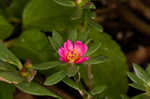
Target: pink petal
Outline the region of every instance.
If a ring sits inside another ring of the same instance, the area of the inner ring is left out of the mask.
[[[78,64],[85,62],[83,61],[87,61],[89,59],[87,56],[85,57],[80,58],[78,61],[74,62]]]
[[[65,52],[64,47],[60,47],[58,51],[59,56],[64,57],[65,57]]]
[[[88,49],[87,45],[84,44],[80,41],[76,41],[74,46],[76,47],[74,49],[78,51],[82,57],[85,53],[86,53]]]
[[[65,50],[73,50],[73,44],[71,40],[66,40],[68,41],[64,43],[64,46]]]
[[[60,61],[67,62],[67,59],[64,57],[60,57]]]

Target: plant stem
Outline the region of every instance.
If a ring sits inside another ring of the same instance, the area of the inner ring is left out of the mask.
[[[91,90],[93,86],[93,78],[92,69],[91,65],[87,65],[87,69],[88,77],[88,88]]]

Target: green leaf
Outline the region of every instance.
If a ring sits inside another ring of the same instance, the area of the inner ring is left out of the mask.
[[[90,39],[94,40],[87,45],[89,46],[95,44],[101,43],[101,46],[99,50],[95,52],[92,56],[98,56],[102,55],[107,57],[107,61],[101,64],[94,64],[90,67],[92,67],[93,81],[93,86],[99,86],[106,85],[107,87],[107,89],[103,92],[104,96],[107,96],[108,99],[121,99],[120,93],[121,94],[126,94],[128,87],[128,83],[126,74],[128,70],[128,67],[125,55],[123,53],[117,43],[114,41],[112,39],[108,34],[98,31],[94,28],[90,27],[88,27],[88,31],[87,29],[89,36],[88,34],[89,39]],[[87,73],[86,66],[80,66],[81,78],[83,78],[87,86],[88,84],[88,78]],[[97,97],[100,97],[102,95],[97,95]],[[85,33],[87,33],[86,30]]]
[[[97,64],[104,63],[106,59],[106,57],[104,56],[98,56],[94,58],[91,57],[88,61],[84,62],[86,64],[92,65],[93,64]]]
[[[80,21],[80,20],[73,21],[72,22],[71,17],[75,12],[77,8],[75,6],[74,8],[68,7],[63,6],[58,4],[53,0],[31,0],[31,1],[26,7],[23,14],[23,27],[26,28],[31,28],[31,27],[35,28],[39,28],[39,29],[44,31],[61,30],[68,29],[76,26]]]
[[[23,11],[25,7],[30,0],[12,0],[11,3],[7,9],[6,7],[6,12],[9,17],[11,18],[16,17],[21,18]]]
[[[0,44],[0,60],[7,63],[12,64],[16,66],[20,69],[22,69],[22,65],[19,59],[11,52],[6,48],[5,47],[1,41]]]
[[[68,34],[68,39],[72,41],[73,42],[75,42],[77,39],[77,30],[73,29],[72,31],[68,33],[69,35]]]
[[[131,83],[133,84],[128,84],[132,87],[138,89],[142,91],[145,91],[146,88],[145,87],[143,84],[135,83]]]
[[[0,16],[0,39],[5,39],[9,37],[12,33],[14,28],[13,27],[1,14]]]
[[[78,84],[76,83],[74,83],[76,82],[72,80],[67,77],[64,79],[63,78],[63,82],[69,86],[77,90],[80,90],[80,88]]]
[[[48,38],[49,42],[54,50],[57,52],[58,48],[57,50],[57,45],[55,41],[49,36]]]
[[[72,14],[71,18],[72,22],[74,20],[82,19],[81,18],[83,14],[83,11],[81,7],[76,7],[76,9],[74,13]]]
[[[100,94],[106,90],[107,86],[103,85],[105,86],[97,86],[91,90],[91,93],[94,97],[94,95]]]
[[[146,71],[150,77],[150,64],[148,64],[147,68],[146,66]]]
[[[18,72],[8,72],[0,71],[0,77],[1,79],[0,80],[4,81],[11,84],[17,84],[23,81],[24,80],[20,75]]]
[[[64,71],[60,71],[58,72],[57,72],[49,76],[44,83],[44,85],[47,85],[48,86],[56,84],[65,78],[66,74]]]
[[[29,83],[25,82],[18,84],[15,86],[22,91],[29,94],[33,95],[42,96],[50,96],[54,97],[59,98],[59,97],[49,90],[41,85],[37,83],[33,82]]]
[[[16,69],[13,65],[0,61],[0,71],[16,71]]]
[[[67,76],[70,77],[72,77],[76,75],[79,70],[79,67],[77,65],[73,64],[66,64],[64,67],[64,71],[65,71]]]
[[[76,6],[75,1],[71,0],[53,0],[58,4],[59,4],[63,6],[70,7],[75,7]]]
[[[63,38],[58,32],[54,31],[53,32],[52,38],[55,43],[56,41],[57,48],[59,48],[64,42]]]
[[[144,94],[139,94],[141,95],[138,95],[130,99],[150,99],[150,96],[148,96]]]
[[[47,62],[35,65],[34,68],[38,70],[45,70],[55,68],[57,66],[63,64],[61,62],[57,61],[49,61],[51,62]]]
[[[6,83],[0,82],[0,99],[14,99],[15,87],[16,86],[11,85]]]
[[[93,54],[97,51],[98,51],[101,45],[101,43],[97,43],[99,44],[96,44],[92,46],[91,45],[87,53],[87,56],[89,56]]]
[[[55,60],[53,50],[51,47],[47,38],[46,35],[38,30],[34,29],[30,29],[32,30],[28,30],[22,33],[19,38],[17,38],[15,42],[12,44],[11,49],[15,54],[16,55],[21,59],[25,61],[27,60],[25,59],[30,59],[33,63],[37,63],[37,64],[42,62],[46,62],[52,59],[53,60]]]
[[[128,77],[135,83],[133,83],[129,85],[137,89],[145,91],[145,83],[135,75],[132,73],[131,72],[127,72]]]
[[[145,83],[135,75],[133,73],[129,72],[127,72],[128,77],[135,83],[141,84],[141,85]]]
[[[150,81],[150,79],[147,73],[139,66],[135,64],[133,64],[133,66],[136,76],[140,79],[145,82],[145,83]]]
[[[121,98],[124,99],[131,99],[129,97],[125,95],[121,95]]]
[[[91,20],[89,20],[89,26],[100,32],[103,32],[103,27],[97,23]]]

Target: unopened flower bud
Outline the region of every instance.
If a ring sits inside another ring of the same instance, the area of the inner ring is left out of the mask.
[[[22,77],[27,77],[31,74],[24,68],[23,68],[20,73]]]
[[[26,68],[28,69],[32,69],[33,67],[32,63],[30,59],[27,59],[25,65]]]
[[[79,5],[82,3],[82,0],[75,0],[75,2],[78,6]]]

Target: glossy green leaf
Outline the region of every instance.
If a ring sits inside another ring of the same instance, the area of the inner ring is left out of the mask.
[[[63,82],[69,86],[77,90],[80,90],[80,88],[78,84],[74,81],[70,79],[67,77],[64,79],[63,78]]]
[[[56,84],[65,78],[66,74],[64,71],[61,71],[57,72],[53,74],[48,77],[47,78],[45,82],[44,81],[44,85],[47,85],[48,86]]]
[[[94,64],[98,64],[103,63],[108,59],[104,56],[99,56],[92,58],[92,57],[87,61],[83,63],[91,65]]]
[[[98,51],[101,45],[101,43],[96,44],[91,46],[90,47],[87,53],[87,56],[89,56],[93,54],[97,51]]]
[[[1,80],[11,84],[17,84],[23,81],[24,80],[20,75],[18,72],[8,72],[0,71],[0,76]]]
[[[95,44],[101,43],[101,45],[100,49],[93,54],[92,57],[103,55],[103,56],[107,57],[106,61],[104,63],[98,64],[94,64],[90,67],[92,67],[93,81],[93,87],[95,86],[99,86],[106,85],[107,87],[107,89],[103,92],[104,96],[107,96],[108,99],[121,99],[120,93],[121,94],[125,94],[127,91],[128,85],[126,73],[128,70],[128,66],[126,60],[126,58],[120,48],[117,44],[117,43],[112,40],[110,36],[105,33],[102,33],[96,29],[91,27],[87,28],[90,29],[88,34],[89,38],[90,39],[94,40],[87,45],[89,46]],[[86,66],[80,66],[81,76],[84,80],[87,86],[88,84],[88,80]],[[99,97],[100,97],[100,95],[96,96]],[[85,35],[87,33],[86,31]]]
[[[4,46],[2,42],[0,42],[0,60],[7,63],[12,64],[16,66],[20,69],[22,68],[22,65],[19,59],[11,52]]]
[[[63,37],[62,38],[61,34],[57,33],[59,32],[53,31],[52,38],[55,43],[56,43],[58,49],[64,42]]]
[[[76,6],[75,1],[71,0],[53,0],[58,4],[59,4],[63,6],[70,7],[75,7]]]
[[[45,70],[55,68],[57,66],[63,64],[61,62],[57,61],[49,61],[51,62],[47,62],[35,65],[34,68],[38,70]]]
[[[91,94],[94,96],[95,95],[103,93],[106,89],[108,87],[104,85],[105,86],[97,86],[91,90]]]
[[[26,7],[23,14],[23,27],[26,28],[34,27],[35,28],[40,28],[38,29],[46,31],[59,30],[63,30],[67,28],[68,29],[75,26],[79,23],[79,19],[78,21],[73,21],[71,20],[71,16],[75,13],[76,9],[77,8],[66,7],[56,3],[54,0],[32,0]]]
[[[0,39],[5,39],[9,37],[12,33],[14,28],[13,27],[1,14],[0,16]]]
[[[15,87],[16,86],[11,85],[6,83],[0,82],[0,99],[14,99]]]
[[[147,73],[139,66],[135,64],[134,64],[133,68],[134,68],[135,73],[138,78],[145,82],[145,83],[150,81],[150,79]]]
[[[16,87],[22,91],[29,94],[33,95],[42,96],[50,96],[58,98],[59,97],[52,92],[46,88],[39,84],[34,82],[29,83],[25,82],[22,83],[16,85]]]
[[[54,55],[53,50],[51,47],[47,38],[46,35],[38,30],[34,29],[30,29],[32,30],[28,30],[22,33],[19,38],[16,39],[16,40],[11,47],[11,49],[15,54],[16,55],[21,59],[25,61],[27,60],[25,59],[30,59],[33,63],[37,63],[46,62],[52,59],[56,59],[52,56]]]

